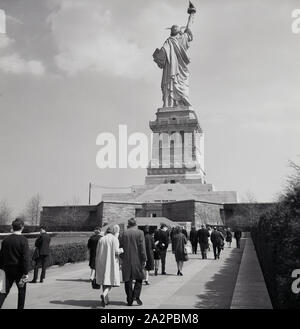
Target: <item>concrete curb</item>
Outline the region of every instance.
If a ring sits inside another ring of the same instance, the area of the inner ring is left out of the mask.
[[[233,309],[273,309],[272,305],[266,286],[265,282],[259,262],[256,253],[253,243],[252,238],[248,235],[246,242],[243,253],[239,271],[230,308]]]

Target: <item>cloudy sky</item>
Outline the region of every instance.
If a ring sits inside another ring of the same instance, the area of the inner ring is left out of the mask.
[[[141,132],[149,134],[148,120],[154,120],[156,111],[161,105],[160,79],[161,72],[152,59],[152,53],[169,36],[166,28],[175,23],[185,25],[187,18],[187,1],[183,0],[84,0],[0,0],[0,9],[5,10],[7,21],[7,34],[0,34],[0,199],[6,199],[17,215],[32,195],[38,193],[42,195],[44,205],[60,205],[78,198],[83,205],[88,201],[88,182],[108,186],[127,186],[144,183],[145,169],[99,169],[96,164],[96,154],[100,147],[96,145],[96,136],[102,132],[118,133],[118,124],[128,124],[128,133]],[[205,134],[205,162],[208,180],[218,190],[237,190],[241,200],[248,190],[260,201],[272,201],[282,187],[289,172],[288,159],[299,161],[300,119],[300,34],[293,34],[291,12],[300,5],[298,0],[193,0],[198,10],[193,27],[194,39],[190,52],[191,87],[190,94],[193,107],[198,111]],[[102,190],[95,189],[92,196],[93,204],[100,200]]]

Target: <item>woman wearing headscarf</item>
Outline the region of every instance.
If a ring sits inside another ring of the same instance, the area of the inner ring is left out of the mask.
[[[89,251],[89,266],[91,269],[90,280],[92,281],[95,277],[95,262],[96,252],[99,240],[102,236],[101,235],[101,229],[100,227],[96,227],[94,230],[94,235],[91,236],[88,241],[87,247]]]
[[[145,243],[147,259],[145,269],[145,281],[146,285],[149,285],[149,271],[153,270],[154,268],[154,252],[155,248],[154,237],[150,234],[149,230],[149,226],[146,226],[144,230],[145,238]]]
[[[102,306],[105,307],[105,305],[109,304],[108,294],[112,287],[116,287],[120,286],[119,258],[120,253],[124,252],[119,247],[119,239],[115,236],[119,231],[119,227],[120,226],[116,225],[112,228],[108,227],[105,236],[100,239],[98,243],[95,262],[96,264],[96,283],[102,286],[103,292],[100,297],[101,297]]]
[[[185,248],[185,246],[187,242],[186,236],[182,233],[182,228],[178,226],[175,230],[172,242],[176,261],[178,270],[177,275],[183,276],[182,275],[183,262],[187,260]]]

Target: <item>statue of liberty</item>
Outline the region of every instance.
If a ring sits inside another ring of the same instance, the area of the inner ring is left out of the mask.
[[[184,27],[184,31],[177,25],[173,25],[171,28],[171,32],[170,37],[166,40],[161,49],[156,49],[153,55],[154,60],[163,71],[161,84],[163,104],[163,107],[175,107],[180,105],[187,106],[191,106],[189,99],[189,75],[188,64],[191,62],[187,52],[190,42],[194,39],[190,29],[196,9],[190,1],[188,10],[189,18],[186,27]]]

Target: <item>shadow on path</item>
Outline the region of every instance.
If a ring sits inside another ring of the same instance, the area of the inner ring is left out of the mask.
[[[56,279],[56,281],[63,281],[78,282],[87,282],[89,283],[92,282],[88,279]]]
[[[51,304],[64,305],[69,305],[79,307],[84,307],[94,309],[101,307],[101,303],[100,299],[98,300],[63,300],[65,301],[56,300],[50,301]],[[128,304],[127,303],[120,301],[112,301],[110,300],[108,307],[111,306],[125,306]]]
[[[83,307],[90,308],[94,309],[99,307],[101,304],[100,299],[98,300],[66,300],[62,301],[60,300],[56,300],[50,301],[51,304],[64,305],[69,305],[79,307]]]
[[[217,273],[213,276],[212,280],[207,282],[205,285],[205,292],[202,294],[197,296],[199,299],[195,306],[196,308],[205,309],[230,309],[232,299],[235,287],[240,265],[243,251],[244,250],[245,240],[241,240],[241,248],[239,249],[234,248],[231,253],[229,257],[223,263],[220,269],[217,264],[218,260],[213,262],[206,268],[203,270],[208,272],[211,271],[211,266],[216,268]],[[206,275],[203,272],[202,275]]]

